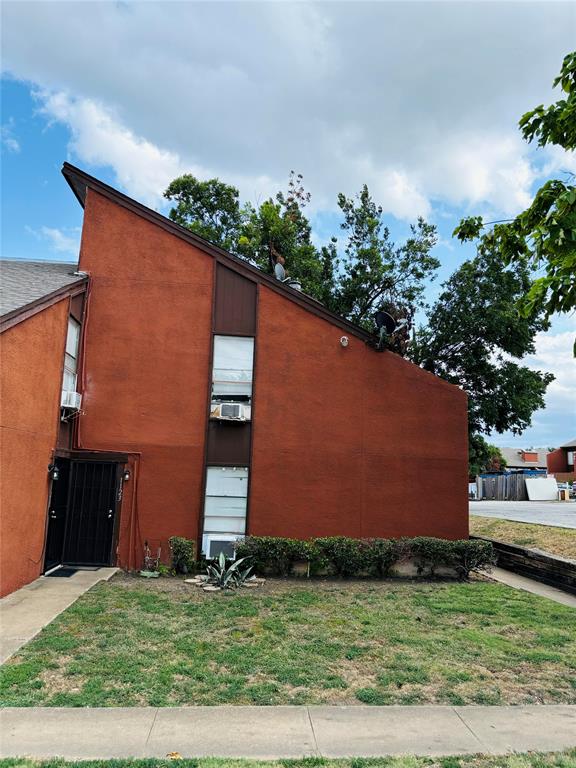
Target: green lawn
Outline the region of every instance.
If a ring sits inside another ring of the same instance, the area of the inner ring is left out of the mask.
[[[175,705],[353,703],[382,704],[450,703],[576,703],[576,610],[499,584],[479,580],[468,583],[429,583],[353,581],[268,581],[262,588],[231,593],[205,593],[176,579],[163,578],[153,582],[122,576],[94,587],[0,669],[0,700],[8,706],[171,706]]]
[[[546,552],[567,558],[576,560],[576,529],[571,529],[535,524],[530,524],[493,518],[470,515],[470,533],[503,541],[508,543],[530,548],[536,548]]]
[[[174,768],[175,764],[179,768],[392,768],[576,768],[576,749],[557,753],[527,753],[496,757],[482,755],[428,758],[407,756],[398,757],[338,759],[310,758],[259,761],[242,759],[222,759],[208,758],[177,760],[146,759],[89,761],[67,762],[59,759],[42,761],[34,761],[26,758],[0,759],[0,768]]]

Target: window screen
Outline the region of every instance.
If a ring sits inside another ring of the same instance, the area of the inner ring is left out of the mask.
[[[245,534],[246,526],[246,517],[248,474],[248,468],[226,467],[208,467],[207,476],[204,517],[203,550],[207,556],[213,557],[211,542],[222,541],[232,542]]]
[[[229,398],[239,397],[244,398],[251,397],[252,385],[254,339],[251,338],[215,335],[214,340],[213,379],[213,396]]]

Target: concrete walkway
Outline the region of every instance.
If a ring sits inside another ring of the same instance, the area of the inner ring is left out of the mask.
[[[80,570],[68,578],[50,577],[43,576],[26,586],[14,592],[0,600],[0,664],[2,664],[20,648],[29,641],[57,616],[88,590],[100,581],[110,579],[113,574],[117,572],[118,568],[99,568],[94,570]]]
[[[570,607],[576,608],[576,596],[564,591],[507,570],[497,567],[493,567],[488,575],[490,578],[513,588],[523,590],[541,596]]]
[[[141,708],[80,709],[66,708],[6,708],[0,713],[0,757],[29,756],[34,758],[99,759],[138,757],[164,757],[171,752],[178,752],[184,757],[238,757],[268,759],[310,756],[337,757],[368,757],[403,754],[430,756],[478,753],[503,754],[518,751],[556,751],[576,746],[576,706],[563,705],[509,707],[487,706],[450,707],[446,706],[332,707],[328,706]]]

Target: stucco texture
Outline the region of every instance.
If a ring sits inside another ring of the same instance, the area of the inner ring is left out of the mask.
[[[6,330],[0,337],[1,370],[0,387],[1,437],[0,528],[0,593],[4,595],[32,581],[42,572],[50,479],[47,468],[52,458],[58,430],[63,361],[69,305],[68,297]]]
[[[347,348],[340,345],[341,329],[315,316],[267,288],[260,286],[256,359],[252,468],[249,514],[249,532],[256,535],[279,535],[300,538],[327,535],[345,535],[358,537],[431,535],[453,539],[468,537],[466,396],[463,392],[388,351],[379,353],[351,335]]]
[[[202,500],[205,428],[206,430],[214,259],[167,232],[90,190],[87,197],[79,268],[91,274],[83,360],[83,415],[78,432],[78,447],[98,450],[130,452],[135,470],[129,483],[125,483],[119,531],[118,563],[123,566],[141,567],[144,541],[148,541],[153,552],[161,545],[163,560],[169,558],[167,540],[172,534],[197,539]]]

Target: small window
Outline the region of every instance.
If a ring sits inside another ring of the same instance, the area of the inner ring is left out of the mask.
[[[80,337],[80,324],[70,316],[68,323],[68,327],[66,343],[63,380],[62,387],[63,391],[76,391],[78,354]]]
[[[213,381],[213,398],[227,400],[250,400],[252,393],[254,339],[249,337],[216,336],[214,338]]]

